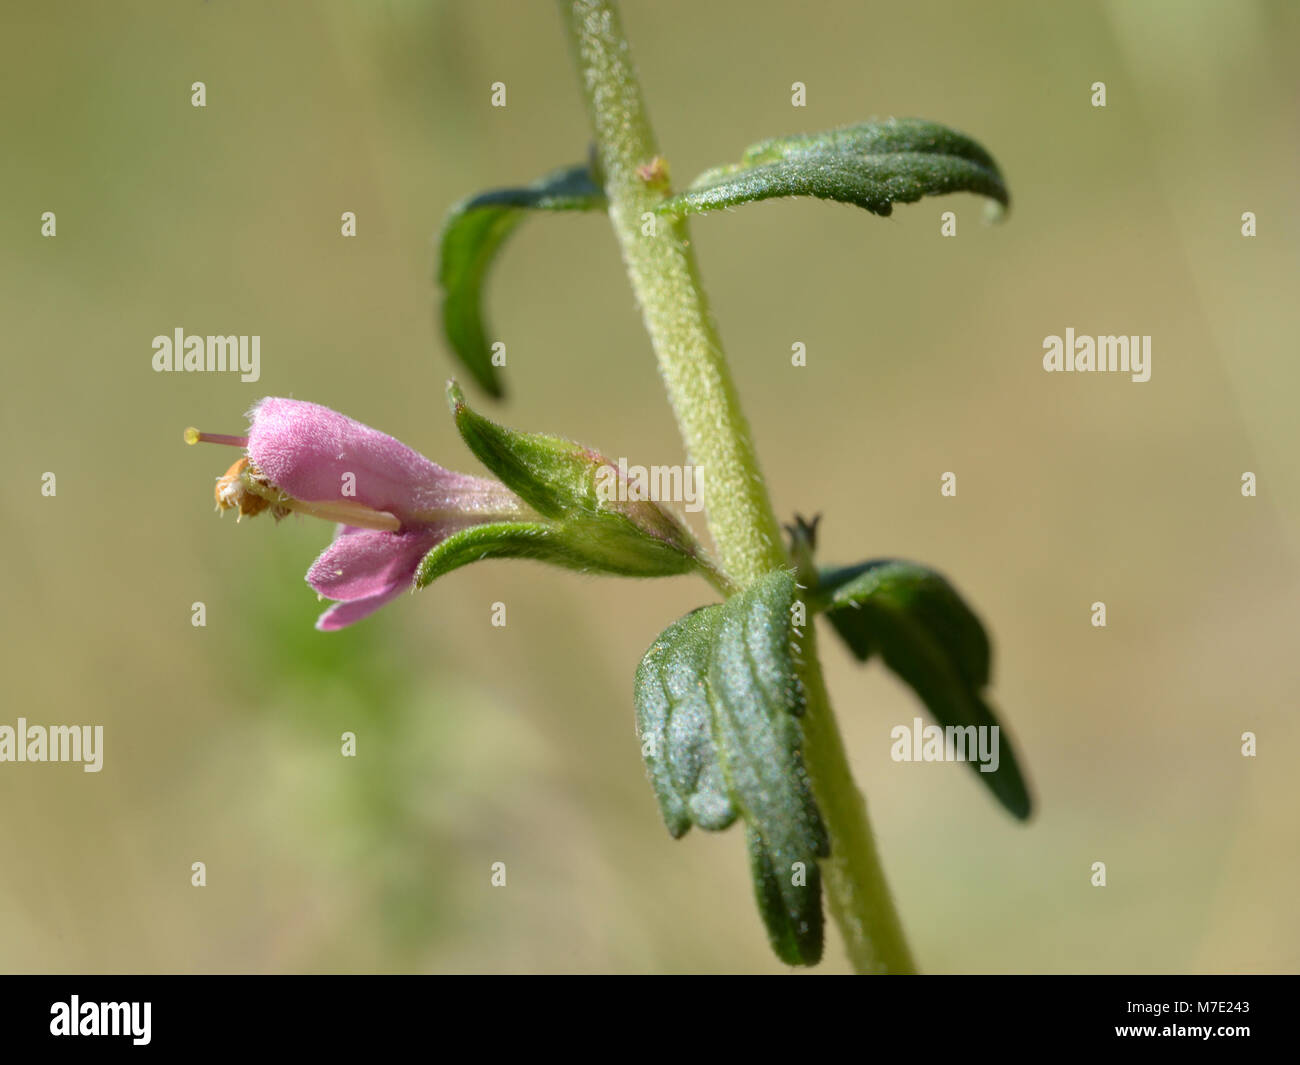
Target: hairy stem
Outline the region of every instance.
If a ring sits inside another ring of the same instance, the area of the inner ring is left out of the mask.
[[[650,165],[659,157],[618,17],[609,2],[562,2],[595,132],[596,152],[610,204],[609,211],[629,276],[657,355],[662,376],[692,463],[702,466],[710,527],[723,572],[740,587],[786,563],[780,533],[757,463],[751,438],[704,294],[684,219],[653,216],[654,207],[668,195],[668,182],[657,178]]]
[[[655,206],[670,194],[618,14],[610,0],[559,0],[594,130],[596,161],[608,197],[610,216],[690,461],[703,469],[708,520],[726,590],[734,592],[767,573],[790,566],[745,419],[702,287],[686,221],[654,215]],[[808,695],[803,756],[831,839],[832,857],[824,862],[830,905],[855,967],[862,972],[910,972],[913,965],[878,861],[863,799],[852,779],[816,655],[811,624],[805,636],[802,677]]]
[[[815,627],[810,618],[802,639],[803,663],[800,670],[806,693],[806,708],[803,720],[805,764],[812,780],[815,796],[831,839],[831,856],[819,863],[826,879],[830,908],[856,971],[863,973],[911,973],[916,970],[877,853],[864,799],[852,777],[840,733],[831,707],[818,656]]]

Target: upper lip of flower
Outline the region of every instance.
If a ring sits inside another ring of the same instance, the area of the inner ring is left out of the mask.
[[[220,481],[216,498],[221,508],[239,506],[243,515],[265,509],[259,498],[272,506],[278,517],[292,509],[348,525],[393,531],[474,519],[482,521],[532,515],[532,510],[500,482],[448,471],[390,436],[325,407],[304,401],[271,397],[258,402],[248,413],[251,424],[247,437],[186,431],[187,443],[212,442],[244,447],[247,459],[236,463]]]
[[[325,407],[304,401],[271,397],[260,401],[249,413],[248,456],[258,472],[283,493],[301,502],[357,504],[396,517],[403,528],[432,524],[469,515],[514,516],[527,511],[516,495],[498,482],[449,471],[390,436]]]

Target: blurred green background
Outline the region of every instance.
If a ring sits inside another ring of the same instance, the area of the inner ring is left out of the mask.
[[[633,668],[660,629],[713,594],[690,578],[639,584],[499,561],[465,569],[343,634],[319,634],[304,571],[331,534],[319,521],[218,521],[210,491],[233,455],[181,443],[185,425],[240,433],[248,406],[265,394],[311,398],[386,430],[449,467],[482,472],[457,439],[441,394],[454,365],[435,330],[432,235],[454,199],[583,158],[588,127],[551,3],[50,3],[8,2],[0,42],[0,266],[7,353],[3,406],[4,704],[0,722],[104,724],[105,768],[0,764],[0,968],[23,971],[777,971],[751,899],[741,832],[668,839],[640,763],[630,695]],[[926,200],[883,220],[843,206],[793,200],[695,220],[693,238],[780,514],[820,512],[826,561],[898,554],[947,571],[988,623],[996,648],[994,697],[1022,746],[1040,805],[1029,826],[1014,825],[962,766],[891,763],[888,729],[921,711],[906,688],[824,639],[831,690],[914,952],[927,971],[1294,971],[1300,964],[1296,655],[1300,465],[1296,460],[1297,5],[1290,3],[637,3],[623,10],[662,147],[679,184],[763,137],[895,114],[934,118],[976,136],[1001,162],[1015,201],[1005,225],[985,227],[973,196]],[[508,404],[484,411],[648,464],[684,458],[605,218],[540,217],[508,247],[488,293],[493,333],[508,342]],[[1153,335],[1153,380],[1044,374],[1041,341],[1065,331]],[[180,327],[191,333],[261,334],[263,379],[153,373],[151,339]],[[939,237],[939,213],[958,211],[958,238]],[[847,968],[834,933],[821,972]],[[939,497],[940,473],[958,472],[958,498]],[[358,733],[358,758],[339,757],[342,731]],[[1259,498],[1240,497],[1243,470],[1259,475]],[[1092,601],[1108,603],[1108,628],[1089,626]],[[1259,757],[1240,757],[1242,731],[1258,733]],[[492,82],[507,83],[508,107],[489,107]],[[507,862],[508,887],[489,886],[493,861]],[[790,107],[791,82],[807,83],[807,108]],[[206,862],[208,887],[190,887],[191,862]],[[1258,237],[1239,235],[1244,210],[1258,213]],[[1089,106],[1092,82],[1107,83],[1108,107]],[[358,237],[339,236],[345,210],[357,212]],[[1108,863],[1108,887],[1088,884],[1096,860]],[[57,238],[39,235],[45,210],[57,212]],[[207,108],[189,104],[194,80],[207,83]],[[807,344],[807,368],[789,366],[793,342]],[[57,473],[58,496],[41,497],[42,472]],[[489,625],[496,600],[508,604],[508,627]],[[192,602],[207,604],[207,627],[190,625]]]

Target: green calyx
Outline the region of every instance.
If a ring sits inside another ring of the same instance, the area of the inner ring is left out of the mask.
[[[453,534],[428,553],[417,575],[416,584],[421,588],[440,576],[470,562],[485,558],[529,558],[576,570],[639,577],[668,576],[698,571],[713,581],[717,576],[697,541],[685,524],[657,501],[629,498],[626,483],[620,485],[617,467],[597,452],[560,437],[511,430],[479,415],[469,407],[460,388],[452,381],[447,390],[449,406],[464,441],[485,466],[539,515],[536,519],[476,525]]]

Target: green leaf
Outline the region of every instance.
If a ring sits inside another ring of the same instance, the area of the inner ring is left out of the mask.
[[[602,209],[607,205],[603,190],[595,183],[585,164],[557,170],[525,187],[494,190],[462,200],[451,208],[443,223],[439,243],[438,282],[442,291],[442,324],[450,346],[481,387],[497,398],[504,393],[497,370],[492,364],[482,308],[482,290],[487,273],[500,247],[530,210],[567,211]]]
[[[717,624],[713,608],[703,608],[686,616],[663,634],[643,660],[636,676],[636,707],[643,754],[666,826],[673,838],[680,838],[693,823],[713,832],[731,826],[739,813],[729,793],[713,743],[712,711],[706,690],[712,637]]]
[[[700,175],[686,191],[661,203],[658,212],[677,215],[706,212],[777,197],[809,196],[856,205],[878,215],[889,216],[895,203],[912,203],[927,195],[967,191],[985,195],[1005,207],[1009,205],[1009,194],[995,161],[977,142],[938,123],[917,119],[893,119],[881,122],[870,122],[828,131],[767,140],[745,150],[741,163],[715,168]]]
[[[522,558],[538,560],[576,569],[587,569],[579,552],[557,535],[555,527],[545,522],[503,522],[473,526],[455,533],[434,547],[423,560],[415,581],[416,588],[423,588],[441,576],[470,563],[491,558]]]
[[[432,549],[423,561],[415,582],[418,588],[465,564],[484,558],[531,558],[573,569],[640,577],[676,575],[709,566],[690,530],[670,512],[651,500],[618,500],[616,467],[596,452],[563,438],[510,430],[471,411],[455,382],[448,385],[448,400],[459,430],[474,454],[508,487],[540,515],[540,520],[512,521],[473,526],[456,533]]]
[[[573,522],[523,521],[476,525],[453,534],[433,548],[423,559],[414,583],[416,588],[423,588],[438,578],[469,563],[489,559],[531,559],[574,570],[634,577],[667,576],[689,572],[695,567],[695,561],[676,552],[623,535]]]
[[[985,773],[977,761],[967,762],[1006,809],[1020,820],[1028,817],[1033,805],[1011,741],[981,693],[990,681],[991,647],[982,624],[944,577],[919,565],[897,560],[878,560],[843,569],[822,571],[813,600],[814,608],[822,609],[855,656],[864,661],[879,652],[888,667],[912,687],[942,727],[998,727],[998,767]]]
[[[596,453],[573,441],[558,437],[509,429],[479,414],[469,407],[461,390],[453,380],[447,387],[448,404],[463,439],[475,456],[507,486],[533,508],[546,517],[561,517],[574,511],[597,512],[600,508],[596,490],[595,471],[601,460]]]
[[[636,674],[635,697],[643,753],[665,823],[676,838],[694,824],[711,831],[726,828],[739,815],[746,821],[756,899],[775,953],[789,964],[814,964],[821,956],[823,924],[818,858],[829,855],[829,845],[802,759],[802,692],[795,669],[791,611],[797,594],[793,573],[780,570],[723,603],[698,609],[665,630],[646,654]]]

